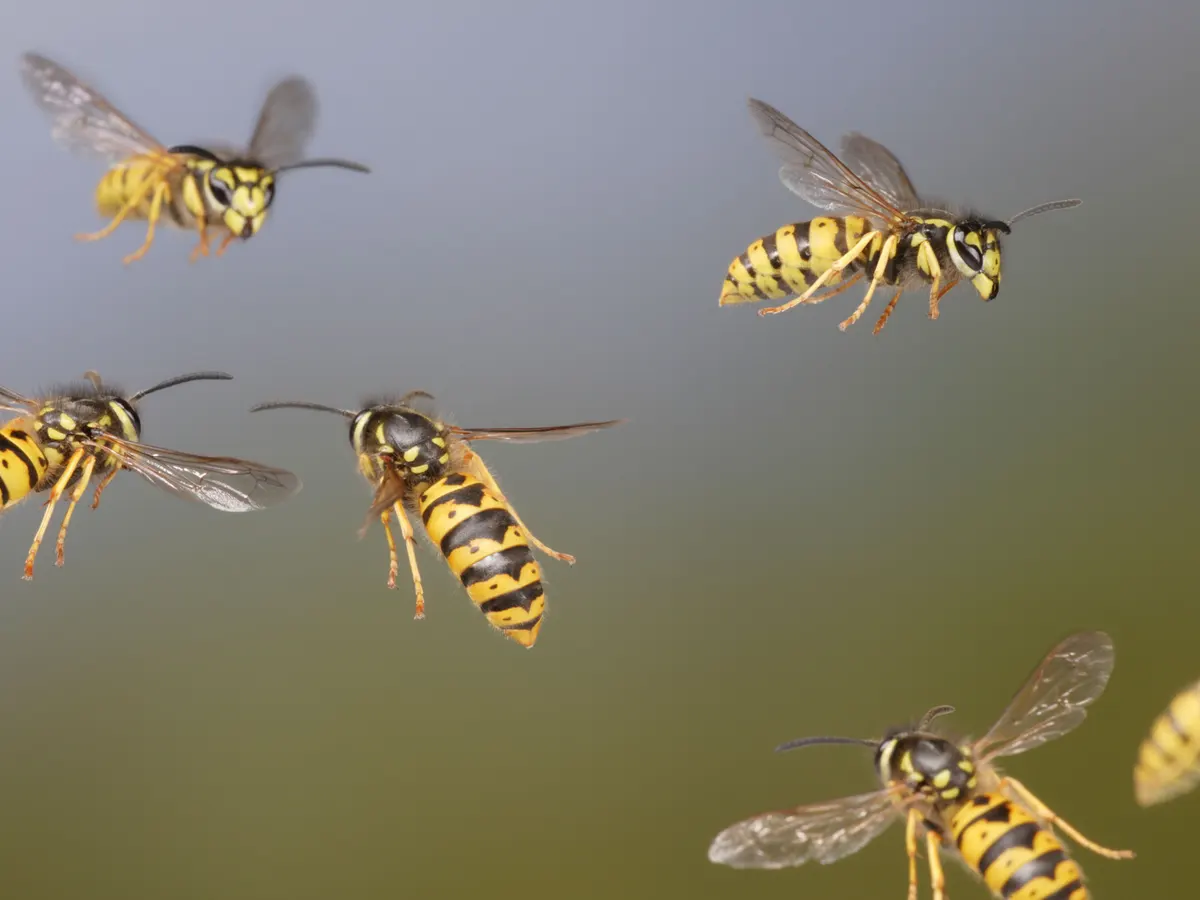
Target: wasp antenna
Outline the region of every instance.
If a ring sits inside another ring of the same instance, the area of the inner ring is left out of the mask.
[[[1030,208],[1019,213],[1008,220],[1007,225],[1010,227],[1020,220],[1026,218],[1046,212],[1061,209],[1067,209],[1076,207],[1080,205],[1082,201],[1081,199],[1068,199],[1064,200],[1047,202]]]
[[[775,748],[775,752],[783,752],[808,746],[823,744],[847,744],[862,745],[874,747],[878,742],[873,740],[847,737],[829,736],[817,736],[793,740],[780,745]]]
[[[280,167],[275,170],[276,173],[304,168],[333,167],[364,173],[370,173],[370,168],[363,164],[347,160],[331,158],[322,158],[307,160]]]
[[[250,408],[250,412],[255,412],[273,409],[289,408],[294,409],[304,409],[331,413],[343,416],[347,418],[353,418],[358,414],[355,412],[315,403],[301,402],[280,401],[258,404]]]
[[[916,730],[923,731],[937,718],[941,716],[953,713],[957,710],[951,705],[940,705],[932,708],[923,715]]]
[[[216,371],[202,371],[180,375],[133,394],[127,400],[136,401],[152,393],[189,382],[207,380],[232,380],[233,376],[227,373]]]

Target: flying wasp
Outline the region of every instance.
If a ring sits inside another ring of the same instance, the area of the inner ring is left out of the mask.
[[[278,504],[300,490],[300,480],[288,471],[241,459],[195,455],[145,444],[140,440],[141,421],[135,404],[148,395],[181,384],[203,380],[229,380],[233,376],[218,372],[200,372],[177,376],[128,396],[102,381],[97,373],[88,371],[86,383],[59,387],[42,399],[28,399],[7,388],[0,388],[0,409],[18,414],[0,429],[0,514],[35,492],[51,491],[46,508],[25,562],[24,579],[32,580],[35,559],[58,500],[70,489],[69,503],[56,540],[57,565],[63,565],[65,537],[73,512],[94,477],[98,478],[92,508],[97,509],[104,489],[121,469],[131,470],[163,490],[225,512],[245,512]]]
[[[1166,709],[1153,723],[1149,733],[1140,746],[1134,772],[1135,798],[1139,805],[1146,807],[1170,800],[1190,791],[1200,784],[1200,680],[1184,689],[1174,697]]]
[[[209,255],[211,238],[224,234],[216,255],[220,257],[235,238],[248,239],[259,231],[275,198],[275,180],[280,173],[301,168],[334,167],[368,173],[366,165],[339,159],[303,159],[303,152],[315,129],[318,105],[312,85],[296,76],[279,81],[267,94],[247,150],[212,149],[191,145],[163,146],[96,91],[62,66],[40,55],[28,53],[22,57],[22,78],[35,101],[53,120],[53,138],[71,150],[103,158],[112,164],[95,190],[99,214],[111,220],[100,232],[76,235],[78,240],[93,241],[108,237],[125,219],[147,221],[146,237],[141,247],[124,258],[126,265],[142,257],[152,245],[156,226],[164,214],[169,225],[198,231],[199,239],[190,260]]]
[[[575,557],[549,548],[527,528],[469,442],[484,440],[531,442],[569,438],[621,423],[615,420],[536,428],[469,429],[447,424],[434,414],[432,394],[415,390],[394,401],[371,403],[358,412],[305,402],[274,402],[257,405],[251,411],[285,408],[306,409],[338,414],[350,420],[349,437],[362,474],[376,491],[360,537],[377,515],[382,522],[389,547],[388,588],[395,588],[400,563],[390,521],[394,513],[405,542],[416,599],[415,618],[424,618],[424,593],[416,556],[414,530],[408,515],[419,516],[427,534],[490,624],[527,649],[535,644],[545,611],[545,597],[540,568],[529,544],[555,559],[574,565]]]
[[[970,282],[984,300],[992,300],[999,292],[1001,277],[1001,234],[1007,235],[1018,221],[1046,211],[1076,207],[1081,200],[1054,201],[1030,208],[1006,221],[988,219],[975,214],[957,215],[921,200],[899,161],[885,147],[857,132],[844,136],[841,159],[775,108],[751,97],[749,111],[783,164],[778,175],[789,189],[814,206],[835,214],[787,225],[759,239],[730,264],[719,299],[719,306],[793,297],[784,304],[759,310],[759,316],[781,313],[799,304],[815,304],[843,292],[867,274],[869,285],[861,304],[839,327],[844,331],[864,314],[878,285],[885,284],[896,289],[873,332],[880,333],[902,293],[923,283],[930,285],[930,319],[938,319],[940,299],[963,278]]]
[[[780,751],[819,744],[858,744],[874,747],[874,764],[883,789],[842,799],[759,815],[727,828],[710,844],[709,860],[739,868],[781,868],[814,861],[827,864],[858,851],[899,818],[905,819],[910,900],[917,898],[917,857],[919,837],[925,835],[934,900],[946,900],[940,850],[955,853],[1000,898],[1087,900],[1082,872],[1052,830],[1055,826],[1082,846],[1111,859],[1132,858],[1132,851],[1106,849],[1085,838],[1017,780],[1000,774],[994,765],[996,759],[1021,753],[1069,733],[1085,719],[1087,707],[1102,694],[1115,664],[1111,639],[1102,632],[1081,632],[1064,639],[1046,655],[987,734],[981,740],[956,743],[931,730],[932,721],[955,710],[947,705],[932,708],[915,727],[890,730],[881,740],[834,737],[809,737],[781,745]]]

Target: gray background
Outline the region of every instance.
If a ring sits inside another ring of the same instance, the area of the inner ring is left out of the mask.
[[[775,743],[811,732],[874,735],[941,702],[959,706],[951,725],[980,734],[1044,651],[1069,630],[1102,626],[1115,636],[1119,663],[1109,691],[1081,731],[1010,766],[1093,839],[1140,851],[1132,864],[1077,853],[1098,897],[1149,895],[1185,882],[1200,796],[1145,813],[1133,806],[1129,776],[1137,741],[1174,690],[1200,674],[1192,533],[1197,489],[1195,220],[1200,16],[1194,2],[947,4],[662,3],[242,4],[74,3],[10,8],[3,33],[0,255],[5,275],[3,384],[27,393],[93,368],[133,390],[188,369],[227,368],[236,382],[182,387],[143,403],[146,440],[191,451],[251,456],[295,469],[307,486],[284,508],[237,517],[183,504],[124,474],[96,513],[79,511],[61,570],[44,551],[34,584],[19,578],[40,505],[30,502],[0,520],[0,885],[21,898],[682,897],[900,896],[905,873],[900,829],[834,867],[750,874],[709,865],[704,851],[715,832],[752,812],[870,789],[870,754],[840,747],[775,757]],[[743,106],[749,94],[772,102],[828,143],[857,128],[892,147],[921,189],[1005,217],[1041,201],[1079,195],[1082,208],[1024,222],[1006,243],[1004,291],[989,306],[960,286],[929,323],[921,295],[907,294],[879,339],[867,321],[837,332],[861,292],[771,319],[715,305],[726,264],[753,238],[815,212],[786,191]],[[431,389],[453,421],[470,426],[537,425],[625,415],[628,426],[561,444],[480,447],[532,529],[579,564],[546,563],[550,611],[537,648],[527,652],[491,633],[435,554],[422,549],[429,618],[413,623],[410,586],[388,593],[383,535],[354,538],[368,499],[338,419],[297,411],[246,415],[251,403],[288,397],[352,406],[368,393]],[[245,139],[268,84],[296,70],[318,85],[323,115],[311,152],[363,159],[374,175],[312,170],[284,177],[271,219],[254,241],[189,267],[192,235],[163,232],[143,262],[120,265],[143,235],[133,224],[101,243],[75,244],[72,234],[100,227],[90,196],[103,168],[58,149],[16,75],[18,54],[35,48],[77,70],[166,143]],[[952,867],[954,896],[985,896]]]

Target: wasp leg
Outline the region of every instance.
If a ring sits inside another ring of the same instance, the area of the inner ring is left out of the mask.
[[[945,887],[945,877],[940,857],[940,837],[931,831],[926,834],[928,858],[928,864],[930,871],[932,891],[932,900],[946,900]]]
[[[918,844],[917,830],[921,819],[919,812],[915,808],[910,808],[906,820],[905,844],[908,861],[908,891],[907,900],[917,900],[918,894],[918,868],[917,864]]]
[[[154,239],[156,224],[160,215],[162,202],[169,189],[165,178],[155,186],[147,218],[148,225],[145,239],[141,247],[123,259],[124,264],[129,264],[141,258],[149,249]]]
[[[858,282],[863,276],[863,272],[858,272],[852,277],[829,290],[809,298],[804,302],[808,305],[814,305],[824,301],[843,292]]]
[[[896,290],[873,330],[873,334],[877,335],[882,331],[895,308],[899,298],[903,292],[903,287]]]
[[[929,318],[936,321],[939,315],[935,298],[940,298],[939,290],[942,272],[936,254],[929,243],[925,241],[918,249],[918,268],[924,261],[924,267],[929,273],[932,279],[930,298],[930,309]]]
[[[219,257],[223,256],[229,245],[236,239],[236,235],[230,233],[225,236],[216,252],[216,256]]]
[[[854,324],[866,310],[878,285],[882,283],[887,266],[895,252],[898,241],[897,235],[889,235],[883,245],[873,276],[863,300],[853,313],[839,325],[839,329],[844,332],[849,326]]]
[[[804,293],[780,306],[760,309],[757,313],[761,316],[777,314],[785,311],[801,303],[807,303],[820,287],[857,260],[864,249],[879,236],[880,232],[872,231],[864,235],[855,246],[835,262],[811,284]]]
[[[189,262],[194,263],[201,256],[208,257],[210,250],[210,241],[208,235],[208,228],[206,220],[202,216],[197,218],[197,228],[199,236],[199,242],[194,248],[189,257]]]
[[[153,174],[147,176],[130,198],[106,226],[98,232],[75,235],[76,240],[85,241],[93,241],[102,239],[110,235],[122,222],[142,201],[145,197],[155,186],[157,180],[163,177],[165,173],[157,175]]]
[[[416,555],[414,534],[401,504],[397,502],[394,506],[406,546],[415,593],[415,619],[424,619],[424,592]],[[379,515],[383,525],[389,549],[389,572],[387,585],[388,589],[395,589],[399,568],[399,560],[395,540],[390,527],[391,510],[385,510]],[[359,536],[366,531],[365,525]]]
[[[957,285],[960,279],[956,275],[947,285],[939,290],[935,293],[931,291],[930,310],[930,319],[937,319],[939,315],[938,311],[941,298]]]
[[[100,481],[97,486],[91,508],[93,510],[97,509],[103,492],[119,471],[121,467],[118,465],[105,475]]]
[[[90,454],[81,469],[80,479],[70,493],[70,501],[60,528],[56,544],[56,565],[61,567],[64,563],[65,539],[72,516],[78,502],[85,492],[97,462],[96,454]]]
[[[1107,848],[1088,839],[1055,813],[1018,780],[1006,775],[1000,782],[1001,790],[1009,789],[1012,795],[1020,802],[1029,807],[1031,812],[1051,826],[1059,828],[1077,843],[1099,855],[1112,859],[1130,859],[1136,855],[1132,850],[1115,850]]]
[[[32,580],[34,569],[34,561],[52,515],[55,506],[65,489],[68,482],[85,454],[85,449],[81,447],[75,450],[69,458],[54,485],[46,505],[46,509],[27,556],[24,569],[23,580]]]
[[[541,551],[555,559],[573,565],[576,561],[574,556],[554,550],[539,540],[528,528],[503,493],[488,469],[479,456],[469,449],[465,448],[464,463],[472,474],[479,478],[495,496],[509,511],[529,541]]]

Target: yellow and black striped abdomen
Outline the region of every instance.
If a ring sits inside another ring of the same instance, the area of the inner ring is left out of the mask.
[[[511,512],[479,479],[457,472],[435,481],[420,497],[419,509],[427,531],[470,596],[492,625],[522,646],[531,647],[535,643],[544,613],[545,601],[539,566],[523,533]]]
[[[35,438],[35,422],[25,418],[18,418],[7,423],[0,430],[0,512],[18,503],[37,488],[51,465]]]
[[[720,306],[770,299],[776,300],[802,293],[865,235],[872,228],[867,220],[857,216],[843,218],[819,217],[807,222],[787,225],[756,241],[730,264],[719,299]],[[873,261],[881,250],[883,237],[878,235],[864,250],[847,271],[854,272]],[[831,288],[842,281],[842,275],[834,275],[825,284]]]
[[[134,157],[118,164],[105,173],[96,189],[97,208],[101,216],[113,217],[120,213],[135,196],[141,198],[126,215],[127,220],[145,220],[149,218],[155,187],[165,179],[167,183],[167,191],[161,203],[159,221],[166,221],[183,228],[192,228],[206,212],[202,194],[196,182],[196,176],[180,162],[174,162],[169,158],[148,155]]]
[[[1148,736],[1141,745],[1134,771],[1135,797],[1140,806],[1148,806],[1167,801],[1191,790],[1200,784],[1200,682],[1196,682],[1178,694],[1163,713],[1154,722]]]
[[[1080,867],[1068,856],[1062,843],[1027,812],[1000,794],[979,793],[955,811],[950,822],[951,835],[964,861],[981,876],[995,896],[1007,900],[1089,900]]]

